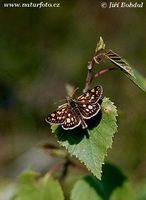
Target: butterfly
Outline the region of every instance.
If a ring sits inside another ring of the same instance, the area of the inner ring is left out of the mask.
[[[78,98],[74,99],[71,97],[66,97],[66,103],[58,107],[58,109],[54,112],[49,115],[46,119],[46,122],[50,124],[60,124],[64,130],[70,130],[75,128],[81,125],[82,127],[82,129],[86,129],[87,127],[85,120],[87,120],[97,115],[101,108],[99,101],[102,97],[102,95],[103,91],[102,86],[98,85],[84,93],[80,96]]]

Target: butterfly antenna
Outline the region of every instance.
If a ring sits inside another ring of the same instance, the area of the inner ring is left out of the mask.
[[[76,92],[79,88],[78,86],[77,88],[75,88],[71,96],[72,98],[74,96]]]
[[[65,101],[67,100],[65,99],[60,99],[62,100],[57,100],[59,101],[53,103],[56,105]]]

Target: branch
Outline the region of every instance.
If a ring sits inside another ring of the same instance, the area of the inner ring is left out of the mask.
[[[48,172],[50,174],[52,174],[63,168],[63,167],[65,163],[63,162],[59,162],[61,163],[58,163],[49,169]]]
[[[104,74],[112,70],[114,70],[119,69],[114,67],[110,67],[105,69],[104,69],[99,72],[98,72],[94,75],[93,79],[95,79]]]
[[[88,70],[86,78],[85,86],[83,90],[83,92],[86,92],[89,88],[94,76],[93,77],[92,71],[95,64],[99,64],[103,59],[105,57],[105,53],[102,53],[96,52],[91,61],[88,62],[87,70],[88,68]]]
[[[61,177],[60,175],[60,180],[63,181],[64,177],[67,175],[68,171],[68,167],[71,166],[75,167],[81,170],[81,171],[85,171],[87,174],[87,169],[86,169],[82,166],[73,161],[72,161],[68,159],[64,162],[62,162],[58,163],[50,168],[48,171],[48,173],[52,175],[53,174],[59,171],[60,170],[62,170]]]

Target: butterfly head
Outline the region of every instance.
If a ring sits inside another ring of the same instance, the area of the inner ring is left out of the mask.
[[[68,104],[69,104],[74,101],[73,98],[74,97],[76,92],[79,88],[75,88],[72,92],[71,95],[66,96],[66,100]]]
[[[68,104],[71,104],[69,103],[73,101],[73,100],[71,96],[66,96],[66,100]]]

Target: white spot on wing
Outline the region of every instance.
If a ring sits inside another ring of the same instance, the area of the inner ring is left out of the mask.
[[[89,93],[87,91],[86,97],[89,97]]]
[[[94,108],[93,107],[92,105],[88,105],[88,107],[90,110]]]
[[[70,123],[70,118],[67,118],[66,122],[69,123]]]

